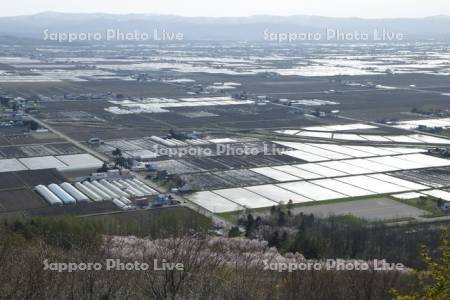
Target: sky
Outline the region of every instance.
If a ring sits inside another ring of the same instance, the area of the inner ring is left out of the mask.
[[[122,14],[131,13],[160,14],[168,14],[186,16],[207,16],[212,17],[245,16],[261,14],[272,15],[294,15],[298,14],[343,17],[379,18],[394,17],[423,17],[435,15],[450,15],[450,0],[444,0],[308,0],[172,0],[74,0],[70,1],[64,0],[0,0],[0,16],[9,16],[33,14],[46,11],[50,11],[74,13],[118,13]]]

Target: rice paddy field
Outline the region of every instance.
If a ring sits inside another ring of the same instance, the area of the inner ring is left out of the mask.
[[[450,143],[448,102],[450,93],[448,55],[449,45],[440,43],[400,43],[393,45],[378,44],[371,48],[352,44],[332,45],[263,45],[258,43],[228,44],[201,42],[168,46],[93,45],[88,52],[76,46],[50,45],[22,47],[24,53],[12,55],[6,46],[0,48],[0,95],[21,98],[34,104],[34,116],[65,135],[112,159],[114,150],[119,148],[125,158],[144,162],[156,171],[164,171],[168,176],[191,186],[194,192],[181,196],[201,208],[216,214],[254,210],[263,211],[277,205],[291,201],[296,208],[322,206],[324,212],[337,208],[330,203],[335,201],[352,203],[369,199],[390,199],[372,202],[380,207],[378,216],[393,217],[383,205],[395,211],[407,208],[395,204],[396,200],[427,196],[447,200],[450,186],[450,160],[443,154]],[[12,129],[0,128],[0,173],[39,169],[48,166],[62,170],[75,165],[97,167],[101,163],[73,144],[54,136],[39,139],[35,134],[14,134]],[[169,131],[180,133],[196,133],[198,138],[167,138]],[[86,142],[93,137],[103,141],[98,145],[90,145]],[[356,206],[349,205],[348,211],[357,212]],[[376,218],[376,209],[370,212],[370,218]],[[420,215],[418,211],[409,211],[414,216]],[[368,208],[361,202],[361,210]]]
[[[335,145],[331,147],[335,152],[329,153],[346,153],[346,156],[338,156],[334,155],[322,158],[324,162],[295,164],[248,169],[251,171],[273,180],[274,184],[249,185],[239,188],[232,188],[212,190],[205,192],[197,192],[187,198],[193,202],[216,213],[223,213],[232,211],[230,204],[222,210],[217,203],[226,198],[226,203],[236,203],[235,210],[268,208],[279,203],[289,203],[298,204],[373,196],[414,193],[436,197],[447,195],[446,191],[433,192],[433,185],[413,179],[409,179],[396,175],[409,171],[413,172],[428,171],[438,167],[445,168],[450,166],[450,161],[425,154],[425,150],[419,148],[385,147],[380,148],[361,146],[357,148],[348,148],[344,145]],[[305,151],[317,152],[315,146],[327,148],[328,144],[319,144],[283,143],[283,145],[297,148],[301,148]],[[207,202],[212,193],[221,197],[214,197],[214,201]]]

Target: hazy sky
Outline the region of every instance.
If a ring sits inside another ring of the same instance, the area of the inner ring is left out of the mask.
[[[450,15],[450,0],[444,0],[75,0],[71,1],[63,0],[0,0],[0,15],[7,16],[29,14],[45,11],[74,12],[136,13],[173,14],[187,16],[245,16],[259,14],[286,15],[302,14],[327,16],[376,18],[381,17],[421,17],[442,14]]]

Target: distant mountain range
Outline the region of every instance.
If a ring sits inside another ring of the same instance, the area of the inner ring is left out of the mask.
[[[385,30],[390,33],[401,33],[407,41],[416,39],[425,40],[450,40],[450,16],[435,16],[424,18],[365,19],[357,18],[339,18],[301,15],[289,16],[270,16],[262,15],[247,17],[227,17],[221,18],[199,17],[184,17],[168,15],[157,15],[135,14],[122,15],[104,14],[71,14],[50,12],[33,15],[0,18],[0,35],[10,37],[43,39],[46,28],[51,33],[76,32],[93,33],[104,32],[108,29],[119,29],[125,32],[131,32],[137,30],[141,32],[154,32],[154,28],[160,31],[165,30],[169,32],[183,33],[185,40],[241,40],[261,41],[268,37],[266,33],[323,33],[328,29],[343,33],[357,33],[372,32],[375,28],[381,32]]]

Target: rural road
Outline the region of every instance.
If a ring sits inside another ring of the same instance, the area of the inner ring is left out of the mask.
[[[105,162],[109,162],[110,159],[104,155],[92,149],[78,141],[71,138],[65,134],[57,130],[48,124],[37,118],[28,114],[29,118],[37,123],[42,126],[46,128],[61,138],[76,146],[90,154]],[[180,202],[184,206],[189,208],[207,217],[212,218],[214,224],[224,224],[222,225],[229,228],[234,225],[226,220],[204,209],[189,201],[183,197],[175,194],[171,194],[174,199]],[[160,193],[168,193],[168,191],[150,180],[146,179],[144,174],[133,172],[131,173],[145,183]]]
[[[27,115],[31,120],[35,121],[35,122],[51,131],[58,136],[63,139],[71,143],[90,154],[105,162],[109,162],[109,158],[104,155],[97,152],[85,145],[80,142],[75,140],[71,138],[65,134],[57,130],[48,124],[33,116],[29,115]]]

